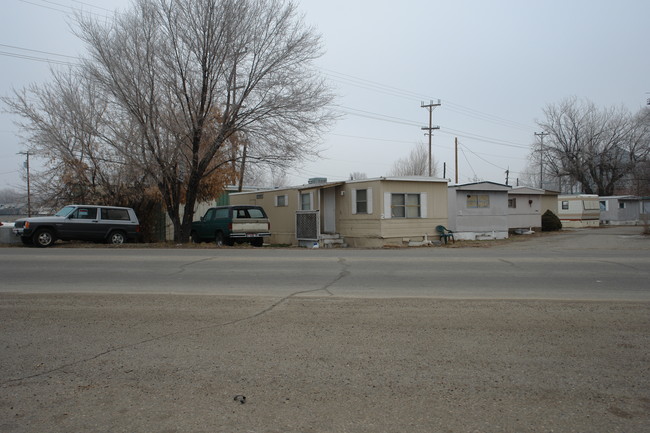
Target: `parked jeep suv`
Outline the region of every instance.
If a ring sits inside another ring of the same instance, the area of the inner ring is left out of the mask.
[[[39,247],[49,247],[58,239],[65,240],[77,240],[103,242],[114,244],[121,244],[129,240],[137,239],[139,232],[139,222],[132,208],[90,205],[70,205],[64,207],[53,216],[35,217],[17,220],[14,226],[13,232],[20,237],[24,244],[33,244]]]

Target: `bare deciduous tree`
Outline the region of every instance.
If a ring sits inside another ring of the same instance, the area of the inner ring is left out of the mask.
[[[23,116],[25,129],[33,146],[53,161],[47,183],[74,190],[82,201],[98,200],[98,192],[115,187],[116,177],[131,179],[119,185],[139,185],[135,177],[156,188],[174,225],[174,241],[187,242],[196,201],[245,176],[244,162],[284,168],[306,157],[315,155],[320,134],[336,117],[329,108],[333,95],[311,62],[321,55],[320,37],[310,28],[305,26],[293,3],[280,0],[136,0],[131,10],[115,16],[110,22],[79,14],[77,35],[86,43],[89,54],[77,70],[56,74],[52,84],[17,94],[9,103],[11,110]],[[26,94],[37,95],[38,105],[31,105]]]
[[[427,145],[421,143],[411,150],[408,156],[395,161],[389,173],[390,176],[428,176],[429,170],[429,154]],[[437,176],[438,168],[434,158],[432,155],[432,176]]]
[[[647,114],[631,115],[627,110],[612,108],[600,110],[592,102],[569,98],[556,105],[552,104],[545,108],[546,121],[538,123],[548,135],[545,140],[541,155],[544,170],[543,178],[558,181],[559,186],[579,184],[582,192],[607,196],[621,188],[635,168],[648,159],[650,131]]]
[[[57,205],[66,202],[90,203],[103,202],[108,198],[124,204],[131,201],[132,189],[142,190],[144,176],[126,167],[124,158],[109,145],[111,137],[104,120],[110,116],[110,108],[93,82],[70,68],[66,71],[54,72],[52,81],[42,86],[33,85],[11,97],[2,98],[10,111],[21,116],[19,124],[32,152],[47,160],[46,169],[32,177],[35,194],[41,197],[45,204]]]
[[[349,178],[351,180],[360,180],[367,179],[367,174],[362,172],[351,172]]]
[[[44,169],[31,173],[32,199],[39,206],[52,209],[68,203],[111,204],[134,207],[140,219],[145,239],[152,239],[152,213],[160,201],[159,194],[146,173],[136,168],[124,154],[112,145],[117,141],[114,132],[117,128],[128,129],[128,122],[116,111],[111,109],[111,105],[99,88],[89,77],[74,68],[53,73],[51,82],[40,86],[33,85],[21,91],[16,91],[13,97],[2,97],[9,111],[19,115],[21,119],[18,123],[32,153],[45,159]]]
[[[188,239],[197,194],[204,179],[227,166],[231,160],[225,148],[233,136],[240,134],[250,146],[246,150],[247,158],[279,164],[291,163],[314,151],[319,132],[334,118],[327,108],[332,99],[329,90],[310,62],[321,55],[320,39],[299,17],[294,4],[278,0],[138,0],[134,8],[108,24],[90,17],[79,16],[79,37],[87,43],[90,54],[83,68],[111,98],[114,105],[138,129],[127,128],[119,139],[120,149],[156,182],[175,228],[175,240],[183,242]],[[239,158],[242,151],[230,153]],[[179,214],[183,202],[185,212]]]
[[[16,204],[21,202],[26,201],[25,194],[19,191],[9,188],[0,189],[0,204]]]
[[[281,167],[275,165],[255,164],[250,166],[246,169],[244,178],[246,186],[273,188],[288,187],[288,181],[286,171]]]

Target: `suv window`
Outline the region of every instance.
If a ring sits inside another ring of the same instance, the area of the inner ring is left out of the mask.
[[[248,210],[248,211],[250,218],[265,218],[265,216],[261,209],[253,208],[251,209]]]
[[[76,209],[70,217],[72,219],[96,219],[97,217],[97,208],[93,208],[81,207]]]
[[[219,209],[216,209],[215,218],[216,219],[224,218],[228,218],[229,209],[227,208],[223,208]]]
[[[129,211],[125,209],[103,208],[101,210],[101,218],[104,220],[110,220],[129,221],[130,219],[128,212]]]

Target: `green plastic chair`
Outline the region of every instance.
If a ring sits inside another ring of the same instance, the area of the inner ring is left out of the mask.
[[[447,244],[448,243],[448,239],[451,239],[453,243],[455,243],[454,232],[448,229],[441,225],[436,226],[436,230],[439,236],[440,240],[445,242],[443,243]]]

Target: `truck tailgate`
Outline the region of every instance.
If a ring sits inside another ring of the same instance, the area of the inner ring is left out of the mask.
[[[269,226],[268,221],[264,220],[247,219],[245,220],[233,220],[231,232],[235,233],[264,233],[269,231]]]

